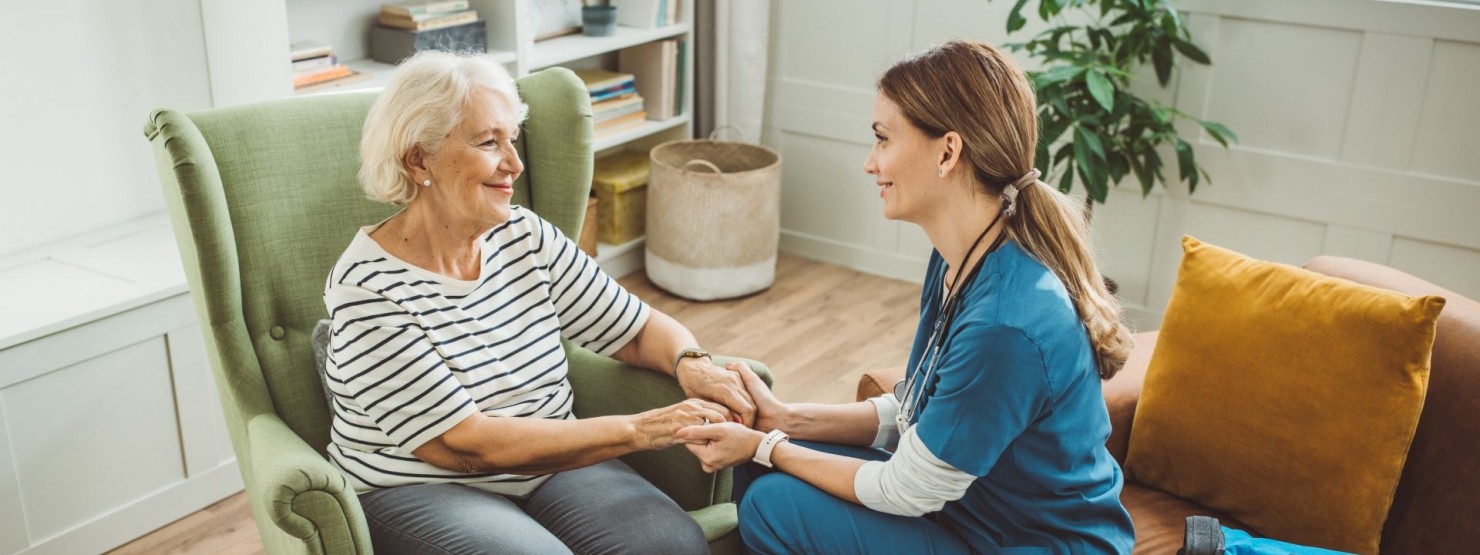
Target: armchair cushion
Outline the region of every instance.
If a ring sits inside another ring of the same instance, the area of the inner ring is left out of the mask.
[[[1264,535],[1287,541],[1353,552],[1374,553],[1424,401],[1436,320],[1445,300],[1434,296],[1412,297],[1283,265],[1256,260],[1184,237],[1184,256],[1136,410],[1125,467],[1130,479],[1229,514]]]

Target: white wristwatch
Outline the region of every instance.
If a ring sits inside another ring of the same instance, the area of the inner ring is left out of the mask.
[[[752,460],[757,463],[769,468],[774,467],[770,459],[775,446],[782,442],[788,441],[789,437],[786,433],[779,429],[775,429],[766,435],[760,443]]]

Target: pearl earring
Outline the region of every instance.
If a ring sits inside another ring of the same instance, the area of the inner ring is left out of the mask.
[[[424,187],[430,187],[431,183],[431,179],[427,179],[422,182]]]

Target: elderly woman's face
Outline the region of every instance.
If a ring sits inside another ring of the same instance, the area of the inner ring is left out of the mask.
[[[436,209],[448,217],[485,225],[494,225],[508,220],[514,181],[524,168],[513,146],[519,131],[515,106],[501,94],[480,87],[471,94],[462,111],[462,120],[444,139],[440,148],[427,161],[427,169],[431,172],[433,184],[418,196],[434,203]]]

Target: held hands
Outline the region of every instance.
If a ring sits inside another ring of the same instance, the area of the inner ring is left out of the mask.
[[[679,430],[677,435],[689,451],[699,459],[705,472],[711,473],[743,463],[752,459],[765,434],[738,424],[729,422],[718,424],[688,426]]]
[[[752,459],[765,433],[778,428],[786,429],[783,423],[789,413],[788,406],[777,399],[759,376],[744,363],[732,362],[724,367],[741,379],[749,396],[755,403],[754,430],[736,423],[730,423],[688,426],[678,430],[677,436],[687,449],[699,459],[704,470],[711,473],[743,463]]]
[[[710,400],[724,405],[736,418],[721,418],[710,421],[715,422],[723,422],[727,420],[736,420],[746,426],[754,425],[756,415],[756,409],[751,395],[742,379],[741,375],[735,371],[717,368],[708,359],[694,358],[684,358],[679,364],[676,370],[676,378],[686,396]]]
[[[707,400],[690,398],[673,405],[643,412],[631,417],[637,447],[644,450],[655,450],[670,447],[677,444],[681,441],[677,434],[682,428],[709,423],[724,423],[729,410],[723,406]]]

